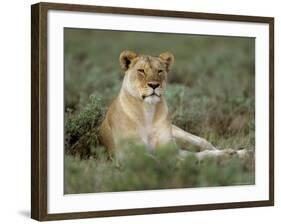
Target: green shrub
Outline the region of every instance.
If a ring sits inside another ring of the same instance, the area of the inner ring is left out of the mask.
[[[98,146],[98,133],[100,125],[105,113],[105,109],[102,105],[101,101],[98,97],[91,96],[90,101],[82,110],[76,113],[72,113],[71,111],[67,111],[65,115],[65,153],[73,155],[78,154],[82,157],[89,157],[91,154],[91,148]]]
[[[218,159],[208,158],[199,163],[197,159],[191,156],[184,159],[179,159],[177,151],[173,148],[167,147],[156,150],[152,153],[147,151],[146,147],[139,145],[131,144],[124,144],[123,147],[118,149],[117,154],[111,162],[104,157],[97,159],[81,160],[77,157],[67,156],[65,166],[65,193],[78,193],[101,192],[125,191],[163,189],[197,187],[207,187],[218,186],[237,185],[254,184],[254,177],[253,166],[248,165],[254,161],[242,161],[235,157],[231,159],[226,163],[221,163]]]

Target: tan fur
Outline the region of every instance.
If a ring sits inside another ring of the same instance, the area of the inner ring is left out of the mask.
[[[133,139],[147,145],[149,149],[154,149],[162,145],[177,143],[180,148],[186,150],[205,151],[205,153],[198,154],[200,158],[206,155],[217,155],[222,154],[213,145],[206,140],[197,136],[191,134],[171,124],[168,112],[168,108],[164,96],[168,74],[174,61],[174,57],[171,53],[165,52],[156,57],[144,55],[138,55],[134,52],[126,50],[121,53],[120,58],[120,63],[125,73],[122,87],[118,96],[110,106],[102,123],[100,131],[100,138],[101,142],[107,149],[112,150],[122,141],[128,139]],[[150,96],[154,91],[156,95]],[[228,150],[227,153],[233,153]]]

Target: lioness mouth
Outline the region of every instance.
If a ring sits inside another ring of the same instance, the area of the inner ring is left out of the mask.
[[[159,95],[154,92],[153,93],[147,96],[143,95],[142,96],[143,99],[147,98],[145,97],[155,96],[160,97],[160,95]]]

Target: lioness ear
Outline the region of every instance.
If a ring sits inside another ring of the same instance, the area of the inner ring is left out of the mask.
[[[163,52],[165,53],[161,53],[159,56],[159,57],[166,65],[166,70],[169,71],[170,71],[171,68],[174,62],[174,57],[172,53],[168,52]]]
[[[128,50],[123,50],[125,51],[121,52],[119,59],[121,67],[122,67],[122,69],[126,71],[129,67],[133,59],[137,57],[137,54],[135,52]]]

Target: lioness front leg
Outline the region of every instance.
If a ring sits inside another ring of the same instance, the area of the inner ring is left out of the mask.
[[[172,133],[173,137],[176,142],[182,149],[192,151],[196,151],[213,150],[217,150],[212,144],[203,138],[199,137],[185,131],[174,125],[172,125]]]
[[[180,152],[179,150],[179,155],[183,158],[187,156],[194,156],[200,160],[201,160],[207,157],[215,157],[220,158],[223,160],[229,158],[236,155],[237,156],[242,159],[248,158],[253,152],[253,150],[242,149],[240,150],[235,150],[230,148],[226,149],[218,149],[211,144],[211,143],[206,140],[202,138],[189,133],[181,129],[174,125],[172,125],[172,133],[173,137],[177,144],[177,145],[181,147]]]

